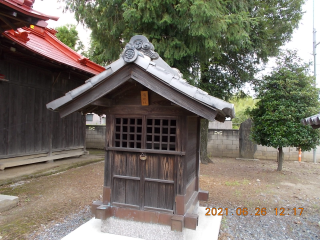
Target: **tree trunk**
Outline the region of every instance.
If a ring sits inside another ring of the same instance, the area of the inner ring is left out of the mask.
[[[212,163],[214,162],[208,157],[207,152],[208,134],[208,129],[209,121],[206,119],[201,119],[200,124],[200,159],[201,163],[205,164]]]
[[[279,147],[278,150],[279,150],[278,165],[277,171],[282,171],[283,157],[283,151],[282,147]]]

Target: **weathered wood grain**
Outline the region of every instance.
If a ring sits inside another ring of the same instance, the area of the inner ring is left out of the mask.
[[[187,166],[187,185],[196,175],[196,164],[197,144],[197,117],[187,117],[187,132],[188,136],[186,156]]]
[[[129,176],[139,177],[140,175],[139,163],[140,159],[139,158],[139,154],[133,153],[127,153],[127,171],[126,175]]]
[[[121,203],[127,203],[125,202],[126,192],[126,179],[114,178],[113,181],[112,198],[113,200],[111,201]]]
[[[97,100],[122,84],[130,79],[131,73],[131,67],[129,66],[125,66],[116,75],[112,75],[107,81],[104,81],[83,94],[76,98],[76,101],[74,100],[62,107],[61,108],[59,112],[61,117],[64,117],[88,105]]]
[[[158,189],[159,183],[153,182],[145,182],[145,191],[144,206],[154,207],[157,208],[158,206],[158,200],[160,196],[158,196]]]
[[[126,175],[126,170],[127,166],[126,161],[126,154],[122,154],[118,152],[116,152],[114,153],[113,162],[113,174],[116,175]]]
[[[140,190],[139,181],[133,180],[126,180],[126,198],[125,203],[128,204],[135,205],[139,206],[140,204],[139,198],[140,196]]]
[[[174,179],[174,157],[172,156],[161,156],[159,160],[159,164],[158,169],[159,172],[158,177],[159,179],[172,180]]]
[[[213,121],[217,115],[217,111],[214,110],[198,102],[175,90],[169,86],[155,78],[151,75],[138,67],[132,68],[132,73],[131,77],[135,80],[158,94],[166,98],[172,102],[194,113]]]
[[[154,154],[151,154],[147,156],[146,165],[145,174],[145,178],[150,178],[159,179],[158,167],[159,165],[159,156]]]
[[[83,146],[84,140],[83,130],[85,126],[82,121],[80,114],[73,115],[70,119],[61,121],[59,117],[53,117],[58,113],[53,113],[46,109],[46,104],[51,101],[63,95],[68,91],[82,84],[84,79],[92,75],[77,75],[66,73],[61,74],[61,76],[54,85],[52,79],[56,72],[51,68],[55,65],[48,64],[42,60],[38,60],[43,64],[38,66],[28,61],[21,61],[8,55],[3,61],[0,61],[0,68],[10,82],[0,82],[0,158],[9,158],[13,157],[40,153],[66,149],[70,149],[77,146]],[[53,134],[52,142],[53,146],[49,146],[51,133]],[[50,68],[44,67],[49,65]]]
[[[106,147],[106,150],[111,150],[127,152],[133,152],[148,153],[157,154],[172,155],[176,155],[181,156],[185,155],[185,152],[173,151],[162,150],[144,149],[127,148],[117,147]]]
[[[194,114],[180,107],[176,106],[160,106],[156,105],[142,106],[136,106],[134,105],[129,107],[127,106],[116,105],[106,109],[106,113],[119,114],[123,114],[127,115],[132,113],[142,115],[167,116],[191,115],[195,115]]]
[[[9,128],[8,130],[9,124],[9,101],[10,87],[9,83],[3,82],[1,83],[0,84],[0,99],[1,97],[0,106],[0,155],[7,155],[8,153],[8,136]]]

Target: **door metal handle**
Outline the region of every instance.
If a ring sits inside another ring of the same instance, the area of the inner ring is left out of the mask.
[[[146,160],[147,156],[143,153],[141,153],[140,158],[140,160]]]

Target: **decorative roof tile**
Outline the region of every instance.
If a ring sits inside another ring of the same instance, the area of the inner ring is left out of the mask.
[[[304,125],[309,125],[313,128],[315,129],[320,128],[320,112],[319,114],[313,115],[313,116],[302,119],[301,122]]]

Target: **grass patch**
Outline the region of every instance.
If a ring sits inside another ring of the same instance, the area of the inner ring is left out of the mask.
[[[228,181],[224,183],[226,184],[224,185],[229,186],[238,186],[242,184],[238,181]]]
[[[312,212],[316,213],[320,213],[320,206],[317,204],[312,204],[311,208],[315,211]]]
[[[249,180],[245,179],[241,180],[243,181],[235,181],[237,180],[233,181],[226,181],[225,184],[227,186],[234,186],[247,185],[249,184]]]
[[[30,233],[30,229],[34,230],[35,228],[36,230],[37,222],[32,219],[18,219],[14,221],[9,222],[11,223],[4,224],[0,226],[0,234],[4,235],[5,237],[5,239],[25,239],[26,235]]]
[[[226,216],[223,216],[221,222],[220,228],[223,230],[227,229],[228,223],[227,225],[227,220]]]
[[[234,192],[235,196],[240,197],[242,196],[242,191],[240,190],[235,190],[235,194]]]
[[[89,154],[92,155],[102,155],[100,154],[104,155],[105,153],[106,152],[102,149],[87,149],[88,152],[89,150]]]
[[[244,185],[248,185],[249,184],[249,180],[245,179],[242,181],[243,186]]]

